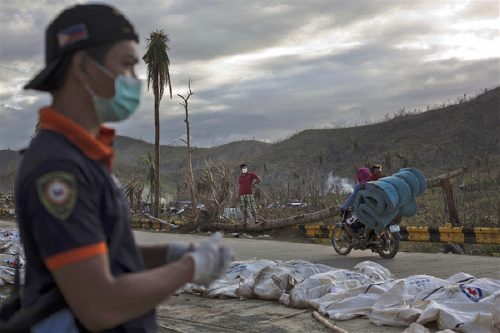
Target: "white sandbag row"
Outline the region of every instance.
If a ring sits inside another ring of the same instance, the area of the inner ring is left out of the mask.
[[[187,285],[184,290],[191,293],[198,293],[208,297],[258,298],[269,300],[278,300],[288,306],[299,308],[312,307],[335,320],[346,320],[358,317],[370,318],[370,322],[377,325],[408,326],[415,324],[407,332],[425,332],[426,327],[420,326],[435,320],[441,330],[451,329],[461,332],[500,332],[500,280],[488,279],[477,279],[473,276],[465,273],[456,274],[447,279],[442,279],[426,275],[417,275],[402,279],[395,279],[389,270],[374,262],[366,261],[355,266],[353,270],[337,269],[322,265],[298,260],[283,262],[279,261],[250,259],[252,260],[234,262],[224,277],[216,281],[209,288],[193,285]]]
[[[335,283],[344,288],[352,288],[356,286],[377,281],[382,277],[386,279],[392,277],[389,271],[374,262],[372,267],[364,263],[360,264],[357,271],[337,270],[325,265],[315,264],[306,261],[294,260],[285,262],[279,261],[250,259],[252,260],[233,262],[227,273],[221,279],[217,280],[207,288],[200,286],[188,284],[182,289],[187,292],[202,294],[207,297],[223,298],[227,297],[250,298],[257,298],[269,300],[280,300],[288,305],[296,307],[311,307],[304,301],[311,295],[322,295],[328,291],[320,290],[326,286],[333,287]],[[319,287],[318,291],[310,291],[315,287]],[[288,293],[295,289],[293,295]],[[304,286],[296,287],[303,282]],[[315,279],[307,279],[314,275]]]
[[[18,255],[19,253],[20,277],[21,284],[24,284],[24,253],[20,241],[19,230],[15,228],[11,229],[0,229],[0,286],[6,283],[13,284],[14,282],[15,272],[15,268],[18,262]]]

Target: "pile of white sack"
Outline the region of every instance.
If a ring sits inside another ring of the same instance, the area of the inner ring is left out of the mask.
[[[416,275],[403,279],[395,279],[389,270],[374,262],[366,261],[355,266],[353,270],[337,269],[328,266],[297,260],[283,262],[279,261],[250,259],[252,260],[234,262],[226,274],[207,288],[201,286],[189,284],[184,287],[183,291],[215,298],[255,298],[278,301],[291,307],[300,308],[313,308],[335,320],[346,320],[358,317],[369,318],[371,323],[378,325],[401,326],[417,326],[436,321],[440,329],[449,329],[460,332],[500,332],[500,280],[483,278],[477,279],[473,276],[465,273],[456,274],[447,279],[442,279],[426,275]]]
[[[11,229],[0,229],[0,286],[6,283],[14,284],[15,268],[17,266],[19,257],[20,271],[20,280],[21,284],[24,284],[24,255],[22,247],[20,244],[19,230],[15,228]]]

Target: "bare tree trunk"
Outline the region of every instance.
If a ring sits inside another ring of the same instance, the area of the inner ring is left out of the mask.
[[[159,201],[160,177],[160,151],[159,153],[160,137],[159,104],[160,104],[158,80],[158,75],[154,76],[153,88],[155,99],[155,174],[154,195],[152,211],[152,215],[157,218],[159,217]]]
[[[15,172],[13,168],[10,170],[12,170],[10,174],[10,184],[11,202],[14,203],[15,201],[15,191],[14,186],[15,176]]]
[[[457,211],[455,199],[452,186],[450,183],[449,179],[445,179],[441,184],[445,199],[445,205],[448,211],[449,217],[450,222],[453,227],[458,227],[459,225],[459,219]]]
[[[192,205],[192,213],[194,217],[197,211],[197,203],[195,187],[191,156],[196,149],[196,148],[192,149],[190,145],[190,130],[188,116],[188,100],[190,96],[194,94],[191,90],[190,85],[191,81],[189,78],[188,85],[188,89],[189,89],[187,97],[183,97],[183,96],[179,94],[177,95],[183,99],[183,103],[179,103],[184,106],[186,116],[185,120],[186,126],[187,138],[186,140],[180,139],[187,144],[188,152],[188,170],[189,186]]]
[[[192,213],[195,214],[197,210],[197,203],[196,194],[195,190],[194,177],[191,160],[191,155],[192,151],[188,142],[188,169],[189,167],[188,173],[190,188],[190,193],[192,205]],[[186,120],[187,126],[189,128],[189,124]],[[189,130],[187,131],[189,134]],[[188,141],[189,143],[189,139],[188,137]]]

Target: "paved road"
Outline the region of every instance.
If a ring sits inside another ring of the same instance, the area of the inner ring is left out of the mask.
[[[345,257],[334,253],[333,246],[282,242],[256,238],[252,239],[242,238],[225,238],[221,241],[234,251],[236,260],[247,260],[255,257],[260,259],[287,260],[300,259],[337,268],[351,269],[357,264],[367,259],[379,263],[388,269],[398,278],[403,278],[417,274],[426,274],[442,278],[447,278],[456,273],[463,272],[471,274],[477,277],[500,279],[500,259],[496,257],[473,256],[449,254],[415,253],[398,253],[394,259],[381,259],[379,255],[368,250],[364,251],[355,250]],[[205,236],[172,234],[141,231],[133,231],[138,244],[155,244],[177,242],[202,242],[208,238]],[[0,228],[12,228],[17,226],[14,222],[0,221]]]
[[[398,279],[417,274],[426,274],[446,279],[455,273],[464,272],[480,277],[500,279],[500,262],[499,258],[445,254],[407,253],[398,253],[394,259],[385,260],[367,251],[353,251],[347,256],[341,256],[335,253],[332,246],[281,242],[268,240],[239,238],[225,238],[221,241],[231,247],[235,254],[236,260],[244,260],[254,258],[281,260],[301,259],[316,263],[320,263],[337,268],[351,269],[360,262],[370,260],[379,263],[390,270]],[[256,332],[329,332],[324,326],[311,317],[310,312],[284,319],[279,318],[303,310],[291,309],[275,301],[252,300],[241,301],[236,299],[211,299],[189,294],[181,294],[172,297],[157,307],[160,332],[233,332],[237,331]],[[177,242],[203,242],[208,237],[193,235],[181,235],[140,231],[133,231],[138,244],[155,244]],[[338,326],[350,332],[402,332],[405,328],[384,326],[380,327],[372,325],[365,319],[355,319],[347,321],[337,322]],[[4,222],[0,221],[0,228],[15,228],[15,223]],[[433,332],[438,331],[436,324],[425,325]]]
[[[424,274],[435,276],[441,278],[447,278],[456,273],[463,272],[471,274],[477,277],[482,277],[500,279],[500,259],[495,257],[473,256],[449,254],[417,253],[398,253],[394,259],[382,259],[379,255],[368,250],[363,251],[355,250],[346,256],[336,254],[332,246],[297,243],[291,243],[268,240],[237,238],[224,238],[222,242],[230,247],[234,252],[237,260],[247,260],[255,257],[260,259],[287,260],[300,259],[337,268],[351,269],[357,264],[367,259],[379,263],[388,269],[398,278],[404,278],[411,275]],[[202,242],[208,238],[202,236],[166,234],[141,231],[134,231],[136,241],[140,244],[153,244],[175,242]]]

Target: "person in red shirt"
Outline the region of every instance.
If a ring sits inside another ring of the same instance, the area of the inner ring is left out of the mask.
[[[386,177],[386,175],[382,173],[382,169],[381,165],[373,165],[370,169],[371,175],[368,181],[375,181],[381,178]]]
[[[261,180],[257,174],[250,172],[248,172],[248,168],[246,164],[240,164],[241,174],[238,179],[239,187],[239,193],[241,208],[244,214],[244,224],[247,224],[249,222],[247,209],[250,208],[255,224],[257,220],[256,217],[256,208],[253,195],[253,189]]]

